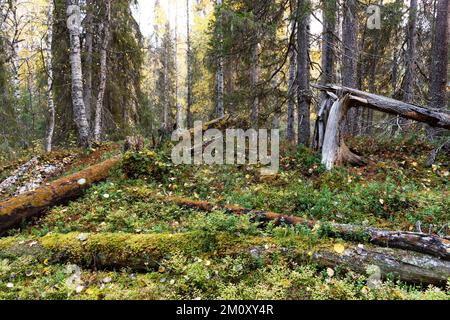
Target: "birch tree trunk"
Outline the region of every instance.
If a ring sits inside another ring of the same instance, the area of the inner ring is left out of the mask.
[[[88,123],[91,123],[92,107],[91,108],[92,96],[92,75],[93,53],[93,15],[92,8],[93,4],[92,0],[87,0],[87,11],[85,21],[86,34],[85,41],[86,60],[85,69],[84,101],[86,110],[86,116]]]
[[[254,43],[252,50],[252,56],[251,79],[251,83],[253,90],[253,94],[255,95],[253,99],[251,116],[252,126],[256,128],[258,126],[259,112],[259,99],[258,88],[257,88],[259,80],[259,72],[258,68],[259,60],[259,43]]]
[[[80,29],[81,25],[80,20],[80,8],[78,5],[78,1],[74,0],[66,0],[68,21],[67,23],[70,39],[70,51],[71,79],[73,111],[75,123],[78,130],[78,137],[80,145],[86,148],[90,146],[89,125],[86,116],[86,111],[83,98],[83,81],[80,46]]]
[[[179,86],[179,76],[178,55],[178,7],[176,7],[175,20],[175,33],[174,38],[175,54],[174,58],[175,70],[175,94],[176,116],[176,129],[180,129],[182,127],[181,118],[181,107],[178,100],[179,96],[178,92]]]
[[[51,152],[54,132],[55,122],[55,107],[54,103],[52,90],[53,84],[53,65],[52,61],[53,57],[52,52],[53,30],[53,21],[54,1],[50,0],[49,3],[48,13],[47,34],[47,49],[46,47],[47,55],[47,105],[49,116],[48,125],[46,135],[45,148],[46,152]]]
[[[110,31],[110,10],[111,4],[110,0],[105,0],[105,15],[104,22],[102,22],[100,29],[103,30],[103,37],[100,52],[100,82],[98,94],[96,104],[95,114],[94,137],[95,142],[98,143],[101,141],[102,127],[102,114],[104,95],[106,86],[107,74],[107,49],[109,45]]]
[[[301,145],[309,146],[310,142],[311,129],[310,128],[310,107],[311,97],[309,77],[309,10],[310,4],[309,0],[298,0],[298,14],[297,18],[298,23],[297,30],[297,48],[298,52],[297,61],[297,71],[298,91],[297,95],[298,101],[298,144]]]
[[[218,87],[217,90],[217,102],[216,113],[218,118],[222,118],[224,115],[224,104],[223,100],[224,92],[224,84],[223,61],[223,42],[222,17],[220,14],[219,19],[219,43],[220,41],[219,47],[220,53],[218,59],[217,82]],[[216,0],[216,4],[218,7],[222,6],[222,0]]]
[[[450,0],[438,0],[435,30],[432,53],[431,79],[430,88],[430,101],[431,99],[430,107],[436,109],[448,107],[449,103],[446,90],[448,73],[449,29],[449,22]]]
[[[191,109],[192,99],[192,89],[191,66],[191,54],[190,31],[190,11],[189,0],[186,0],[186,4],[187,26],[187,95],[186,112],[187,128],[191,128],[193,124],[192,121]]]
[[[294,43],[290,43],[289,64],[288,92],[288,112],[287,135],[287,139],[291,144],[295,144],[295,105],[296,83],[296,66],[295,47],[294,42],[295,44],[296,39],[295,34],[295,24],[293,20],[291,23],[291,34],[292,34],[291,38]]]

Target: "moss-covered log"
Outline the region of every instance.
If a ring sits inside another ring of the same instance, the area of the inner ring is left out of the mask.
[[[326,223],[320,228],[330,236],[336,237],[341,237],[347,240],[352,240],[361,242],[365,241],[378,246],[395,248],[413,251],[428,254],[446,261],[450,261],[450,240],[431,234],[418,233],[401,231],[393,231],[347,224],[331,223]],[[267,222],[271,221],[278,225],[282,224],[295,225],[304,225],[311,229],[320,224],[316,221],[310,220],[295,216],[280,214],[268,211],[259,211],[231,205],[215,205],[206,201],[196,201],[179,197],[153,196],[157,199],[175,204],[200,210],[210,212],[215,209],[221,209],[227,212],[239,215],[248,214],[254,221]],[[151,193],[146,195],[151,197]]]
[[[88,188],[95,183],[105,179],[109,176],[111,168],[119,162],[120,158],[117,156],[101,163],[90,167],[72,175],[57,180],[35,190],[9,199],[0,203],[0,234],[19,225],[23,221],[32,217],[38,217],[50,207],[67,202],[78,197]]]
[[[90,268],[104,269],[127,268],[138,271],[144,271],[157,268],[162,260],[178,251],[188,256],[212,256],[219,257],[228,255],[247,254],[261,259],[272,253],[282,254],[288,258],[300,263],[314,263],[320,266],[351,270],[365,275],[370,266],[378,266],[382,278],[392,277],[407,282],[423,284],[445,285],[450,275],[450,262],[442,260],[423,254],[388,248],[376,248],[369,245],[364,247],[347,244],[337,246],[329,241],[310,248],[302,238],[275,239],[267,237],[235,236],[225,233],[209,235],[194,232],[179,234],[146,234],[142,235],[120,234],[52,234],[36,239],[5,238],[0,241],[0,258],[16,258],[20,256],[32,256],[41,261],[47,260],[51,263],[73,263]]]

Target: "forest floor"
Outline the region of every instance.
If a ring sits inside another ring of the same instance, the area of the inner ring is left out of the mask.
[[[231,235],[237,239],[227,246],[227,252],[219,252],[213,245],[203,250],[189,250],[183,242],[175,243],[172,251],[167,253],[156,268],[138,272],[128,268],[107,271],[90,269],[28,257],[0,258],[0,299],[450,299],[450,281],[446,288],[424,287],[402,283],[394,279],[389,279],[376,286],[368,285],[367,276],[335,269],[322,269],[313,264],[300,264],[277,249],[276,243],[300,243],[307,250],[321,243],[345,243],[340,239],[330,239],[318,232],[301,227],[267,225],[264,229],[244,216],[235,216],[219,209],[208,213],[165,202],[163,196],[178,196],[195,200],[203,200],[218,204],[231,204],[258,210],[267,210],[316,220],[372,226],[385,229],[413,231],[420,220],[422,231],[448,235],[450,217],[449,160],[448,155],[441,155],[436,164],[430,168],[423,167],[432,146],[418,139],[376,140],[359,138],[350,142],[352,148],[366,157],[368,164],[360,168],[348,167],[326,172],[320,164],[320,157],[309,150],[283,148],[280,172],[275,176],[261,177],[259,167],[247,166],[174,167],[169,160],[169,148],[156,152],[145,150],[139,153],[125,155],[122,166],[115,169],[109,180],[93,186],[83,197],[66,205],[53,208],[43,217],[23,225],[21,229],[10,231],[9,236],[19,239],[39,238],[49,234],[118,234],[122,235],[177,234]],[[71,173],[119,152],[117,146],[108,145],[87,156],[77,156],[66,166]],[[248,237],[258,240],[258,247],[248,250],[243,244]],[[23,162],[3,164],[9,168],[2,173],[2,179]],[[76,151],[54,152],[55,158],[66,157]]]

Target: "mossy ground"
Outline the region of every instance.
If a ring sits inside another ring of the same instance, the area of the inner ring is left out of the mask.
[[[306,149],[286,149],[282,151],[281,168],[278,176],[260,177],[259,168],[247,166],[226,166],[208,167],[172,166],[164,153],[150,156],[159,163],[148,161],[145,152],[128,158],[135,167],[133,179],[127,177],[122,170],[117,169],[109,180],[92,187],[83,198],[64,206],[54,208],[40,220],[25,224],[21,230],[12,230],[9,235],[23,237],[40,237],[48,234],[77,232],[139,234],[198,232],[208,234],[228,233],[236,236],[271,237],[285,241],[301,236],[305,247],[330,240],[320,236],[319,232],[300,227],[260,227],[243,216],[233,216],[219,210],[209,214],[156,200],[149,195],[172,195],[224,204],[235,204],[253,209],[262,209],[305,217],[316,220],[368,225],[395,230],[413,230],[417,221],[421,221],[423,230],[446,234],[450,218],[450,205],[448,155],[442,155],[437,164],[430,169],[423,166],[432,147],[418,140],[375,141],[362,138],[351,142],[352,146],[369,160],[366,166],[359,168],[348,167],[325,172],[317,155]],[[67,265],[36,261],[29,257],[0,259],[0,299],[271,299],[450,299],[450,288],[416,287],[390,280],[384,282],[379,288],[369,289],[365,275],[335,271],[334,276],[313,265],[298,265],[282,255],[274,255],[262,264],[247,254],[225,256],[209,251],[192,255],[175,250],[163,259],[158,270],[138,273],[126,269],[110,271],[83,269],[75,285],[67,279],[73,279]]]

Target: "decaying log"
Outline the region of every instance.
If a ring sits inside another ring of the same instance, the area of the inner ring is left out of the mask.
[[[380,270],[380,278],[393,277],[402,281],[427,285],[445,286],[450,274],[450,263],[427,255],[388,248],[375,248],[371,246],[343,244],[343,250],[337,250],[332,243],[323,243],[314,247],[306,246],[302,238],[297,238],[294,243],[268,237],[237,236],[226,233],[220,233],[209,235],[194,232],[178,234],[145,234],[141,235],[123,234],[87,234],[73,233],[64,235],[60,234],[52,234],[36,239],[5,238],[0,240],[0,258],[16,258],[22,256],[31,256],[39,260],[54,263],[72,263],[90,268],[103,269],[119,269],[124,267],[138,271],[145,271],[158,268],[162,259],[176,252],[180,252],[188,256],[210,253],[216,257],[245,254],[260,258],[269,257],[271,253],[278,252],[299,263],[314,263],[319,266],[337,268],[367,274],[368,267],[375,266]]]
[[[119,162],[120,158],[117,156],[101,163],[90,167],[70,176],[59,179],[45,186],[43,186],[35,190],[7,200],[0,203],[0,235],[9,229],[19,225],[23,221],[32,217],[38,217],[50,207],[67,202],[78,197],[88,188],[93,184],[102,180],[106,179],[109,175],[111,168]]]
[[[450,129],[450,114],[443,105],[442,110],[435,110],[414,105],[390,98],[342,86],[331,84],[323,86],[321,85],[315,85],[313,86],[325,91],[333,92],[334,94],[341,95],[349,94],[350,101],[350,107],[355,107],[362,106],[390,114],[399,115],[405,118],[416,121],[429,124],[430,126],[442,128],[446,129]]]
[[[218,118],[211,121],[203,124],[202,129],[202,131],[206,131],[210,129],[222,129],[226,128],[227,124],[228,123],[230,119],[230,115],[225,115],[224,117]],[[191,134],[194,134],[194,128],[191,128],[190,131]]]
[[[401,231],[393,231],[347,224],[331,223],[323,223],[322,228],[330,237],[341,237],[347,240],[353,241],[366,242],[383,247],[397,248],[427,254],[446,261],[450,261],[450,242],[447,238],[442,238],[436,235]],[[259,211],[231,205],[216,205],[206,201],[197,201],[178,197],[156,196],[150,193],[141,195],[147,198],[151,197],[166,202],[208,212],[211,212],[216,209],[220,209],[233,214],[240,215],[250,215],[253,221],[264,222],[273,222],[277,225],[285,224],[290,225],[302,225],[312,229],[320,225],[319,222],[290,215],[285,215],[267,211]]]

